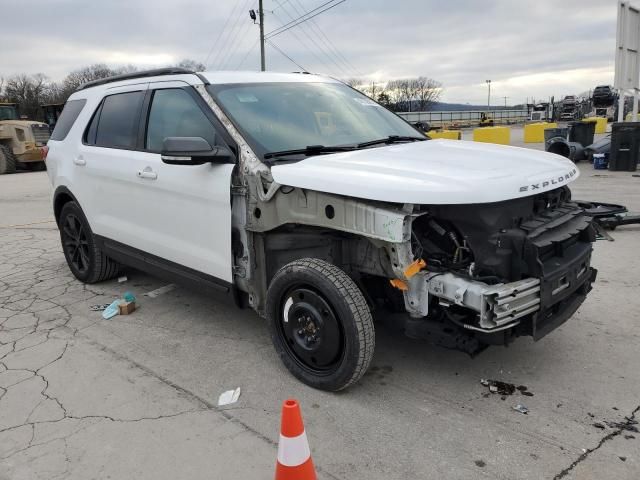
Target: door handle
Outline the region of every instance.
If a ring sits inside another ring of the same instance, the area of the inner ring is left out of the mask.
[[[74,157],[73,163],[79,166],[83,166],[86,165],[86,160],[82,157],[84,156],[79,156],[75,158]]]
[[[138,177],[152,180],[156,180],[157,178],[157,173],[152,170],[151,167],[145,167],[144,170],[138,171],[137,174]]]

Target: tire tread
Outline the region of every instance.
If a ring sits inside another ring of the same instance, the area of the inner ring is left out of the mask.
[[[11,174],[16,172],[17,159],[10,148],[5,145],[0,145],[0,152],[4,157],[4,161],[5,165],[3,167],[0,162],[0,174]]]
[[[347,388],[357,382],[364,374],[370,366],[373,356],[375,345],[375,332],[372,316],[369,307],[363,294],[352,278],[347,275],[341,268],[326,261],[315,258],[304,258],[292,262],[281,268],[274,277],[300,269],[307,269],[315,272],[326,278],[334,285],[338,292],[346,301],[348,307],[352,314],[358,335],[359,353],[357,361],[351,377],[332,391],[337,391]]]

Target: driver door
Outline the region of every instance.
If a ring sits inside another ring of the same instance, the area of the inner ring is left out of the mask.
[[[231,228],[231,177],[234,164],[171,165],[162,162],[160,153],[164,139],[168,137],[202,137],[212,146],[225,145],[222,128],[194,88],[180,81],[151,83],[143,109],[140,135],[144,137],[142,151],[137,153],[133,167],[136,171],[133,187],[135,202],[131,207],[136,219],[135,237],[128,239],[132,246],[180,266],[199,271],[230,283],[232,279]]]

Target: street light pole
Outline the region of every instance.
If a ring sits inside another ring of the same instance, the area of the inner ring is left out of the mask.
[[[488,86],[488,99],[487,106],[489,110],[490,108],[490,102],[491,84],[491,80],[486,80],[486,82]]]

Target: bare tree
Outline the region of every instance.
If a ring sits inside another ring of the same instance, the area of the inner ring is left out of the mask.
[[[40,73],[35,75],[19,74],[7,79],[4,89],[4,95],[9,102],[19,103],[21,115],[33,119],[38,118],[40,105],[48,99],[51,85],[46,75]]]
[[[70,73],[67,76],[63,81],[62,90],[67,97],[72,93],[80,86],[85,83],[96,80],[108,77],[117,74],[105,64],[94,64],[89,66],[81,68]]]
[[[430,109],[434,103],[438,101],[442,92],[442,87],[441,83],[426,77],[421,76],[413,80],[415,100],[417,100],[417,106],[420,111],[425,111]]]
[[[378,100],[377,99],[382,90],[382,86],[374,81],[371,81],[368,85],[364,86],[360,91],[374,100]]]
[[[397,111],[405,111],[409,110],[409,102],[410,100],[408,80],[404,79],[399,79],[397,80],[392,80],[388,82],[385,91],[389,98],[394,110]]]
[[[405,111],[428,110],[438,99],[443,91],[440,83],[432,79],[421,76],[416,78],[412,78],[392,80],[388,82],[384,91],[389,98],[391,104],[391,108],[397,111]]]
[[[354,77],[344,80],[346,84],[357,90],[362,91],[363,83],[362,79]]]
[[[174,66],[187,69],[194,71],[199,72],[205,71],[208,68],[202,63],[191,59],[184,59]]]

